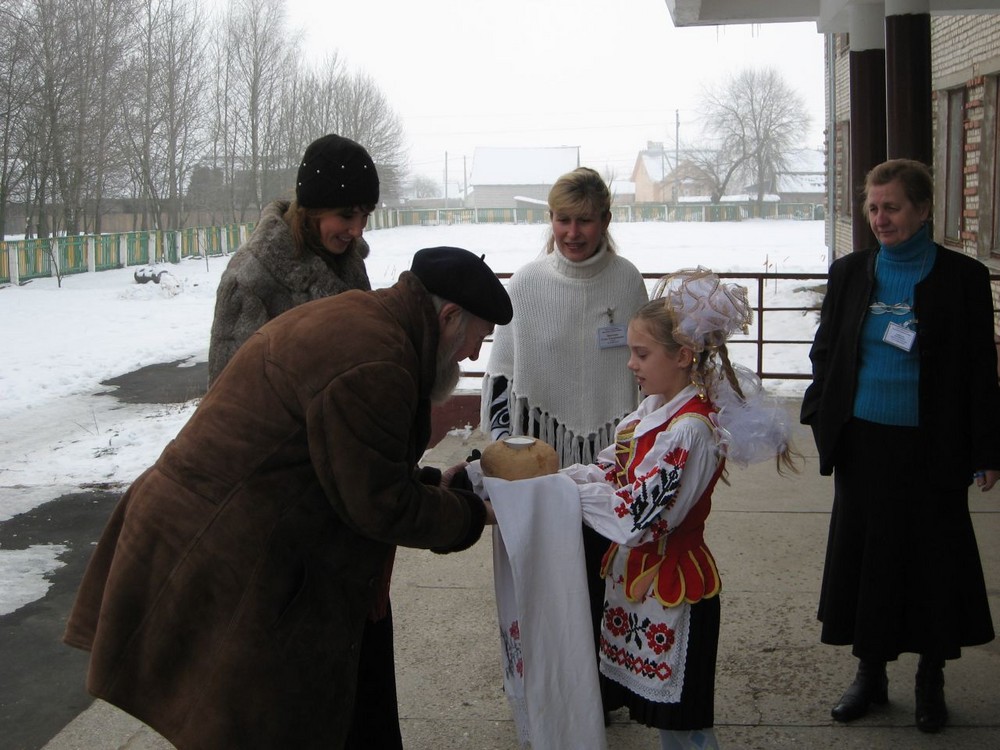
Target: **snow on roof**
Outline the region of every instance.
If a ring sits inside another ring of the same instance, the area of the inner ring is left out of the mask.
[[[659,182],[663,180],[665,176],[666,162],[665,156],[658,152],[643,151],[640,155],[647,174],[652,182]]]
[[[826,182],[824,153],[820,150],[814,149],[801,149],[789,153],[786,158],[787,167],[777,175],[778,191],[784,193],[824,193]]]
[[[744,193],[742,194],[722,195],[720,202],[725,203],[733,202],[736,203],[745,203],[756,202],[757,198],[756,194],[753,195]],[[701,196],[678,196],[678,203],[711,203],[711,197],[707,195]],[[780,202],[780,196],[766,193],[763,197],[763,202]]]
[[[636,191],[635,182],[621,179],[613,179],[609,185],[609,189],[613,197],[622,196],[634,196]]]
[[[778,176],[778,190],[782,193],[813,193],[824,194],[826,187],[826,183],[825,174],[820,173],[816,174],[782,174]]]
[[[523,196],[514,196],[513,201],[521,203],[530,203],[528,204],[543,206],[547,208],[548,206],[547,201],[529,197]]]
[[[789,152],[786,156],[787,169],[784,171],[798,173],[812,173],[817,172],[822,174],[825,170],[825,157],[823,151],[819,149],[797,149]]]
[[[474,153],[470,184],[477,185],[553,185],[561,175],[571,171],[579,166],[579,146],[562,146],[560,147],[477,147]]]

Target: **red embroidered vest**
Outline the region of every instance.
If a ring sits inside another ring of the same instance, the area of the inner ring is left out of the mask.
[[[704,523],[711,509],[711,499],[714,488],[725,467],[722,459],[704,491],[681,523],[662,538],[627,550],[624,586],[626,598],[638,602],[648,595],[654,596],[663,606],[672,607],[684,602],[692,603],[717,595],[721,589],[721,582],[714,558],[704,542]],[[694,397],[685,404],[662,426],[645,434],[636,441],[630,439],[635,425],[628,426],[619,433],[619,447],[616,453],[616,479],[620,486],[634,482],[635,456],[643,457],[652,446],[657,436],[681,418],[700,418],[709,420],[714,409],[710,403]],[[601,575],[606,577],[619,547],[613,542],[602,561]]]

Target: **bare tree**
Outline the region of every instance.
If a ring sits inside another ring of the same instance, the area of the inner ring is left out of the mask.
[[[245,221],[245,209],[251,205],[258,214],[264,203],[262,174],[268,162],[267,152],[274,126],[273,113],[279,109],[279,96],[283,85],[292,73],[287,66],[289,52],[286,42],[288,36],[282,0],[233,0],[229,16],[228,37],[233,54],[229,62],[230,84],[234,98],[234,104],[243,117],[235,129],[227,134],[246,180],[246,195],[241,204],[240,218]]]
[[[773,68],[757,69],[745,68],[714,89],[706,90],[701,108],[707,132],[730,163],[739,161],[746,167],[749,180],[756,186],[758,204],[762,202],[765,193],[774,190],[776,175],[784,168],[788,152],[799,146],[809,125],[809,119],[802,99]]]
[[[368,150],[378,170],[380,182],[380,192],[383,200],[398,197],[406,168],[406,160],[401,121],[371,77],[366,74],[357,72],[340,79],[332,131],[359,142]]]
[[[125,86],[127,59],[132,53],[131,47],[133,22],[138,0],[98,0],[90,3],[93,22],[89,27],[89,36],[80,41],[91,48],[87,55],[87,69],[93,71],[93,79],[87,85],[89,105],[85,109],[87,120],[81,121],[77,129],[77,150],[89,160],[79,168],[82,222],[81,229],[89,229],[96,233],[101,231],[102,206],[110,186],[120,182],[123,158],[118,137],[120,102],[132,94]]]
[[[410,191],[413,197],[418,199],[439,197],[443,193],[442,188],[439,182],[425,175],[416,175],[411,178],[410,185]]]
[[[31,73],[29,63],[28,44],[33,33],[32,20],[26,13],[22,3],[5,2],[0,8],[0,37],[6,41],[0,45],[0,238],[6,234],[8,209],[11,200],[20,188],[25,177],[27,154],[30,143],[27,125],[30,117],[30,103],[34,98],[38,79]]]
[[[203,120],[205,112],[203,100],[207,86],[205,49],[206,45],[204,14],[194,0],[165,0],[163,21],[158,38],[160,69],[160,87],[164,107],[161,137],[165,159],[163,179],[165,183],[165,209],[164,226],[174,228],[181,227],[184,214],[183,193],[202,148],[204,136]]]
[[[338,56],[334,53],[316,68],[300,67],[294,83],[287,87],[283,109],[288,115],[283,121],[282,132],[295,133],[295,138],[286,138],[286,164],[291,173],[283,178],[290,186],[297,161],[306,145],[316,138],[328,133],[336,133],[357,141],[368,150],[379,171],[381,194],[386,199],[398,198],[406,167],[402,124],[384,94],[370,77],[363,73],[346,71]]]
[[[742,144],[737,142],[722,143],[717,147],[705,145],[685,149],[685,158],[675,171],[674,178],[676,183],[689,177],[708,187],[711,203],[718,204],[726,193],[731,182],[745,173],[745,166],[748,156],[741,151]]]
[[[285,0],[226,0],[217,23],[207,23],[199,0],[0,0],[0,113],[0,228],[6,228],[7,209],[15,192],[25,206],[27,236],[48,237],[59,232],[99,231],[110,198],[121,198],[136,219],[132,228],[174,228],[184,225],[191,199],[223,221],[254,219],[265,202],[292,193],[297,162],[306,144],[325,133],[337,132],[361,142],[378,165],[384,195],[395,195],[406,166],[401,122],[370,76],[345,72],[335,52],[314,71],[297,59],[297,37],[285,27]]]
[[[30,22],[36,34],[34,42],[29,48],[31,67],[37,78],[36,94],[28,114],[28,126],[31,137],[28,158],[28,201],[34,204],[34,226],[27,230],[39,237],[48,237],[55,231],[49,215],[50,204],[56,193],[56,176],[58,165],[62,165],[67,147],[66,136],[71,120],[67,112],[71,96],[72,62],[65,45],[72,35],[59,0],[33,0],[29,10]]]

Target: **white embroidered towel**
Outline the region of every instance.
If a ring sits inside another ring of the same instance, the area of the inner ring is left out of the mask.
[[[584,564],[581,505],[574,481],[558,474],[513,482],[492,478],[483,479],[499,523],[494,530],[494,573],[505,687],[522,745],[530,744],[533,750],[607,750]]]

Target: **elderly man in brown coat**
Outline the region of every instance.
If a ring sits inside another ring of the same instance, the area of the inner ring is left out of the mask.
[[[177,437],[127,491],[112,516],[86,572],[64,638],[69,645],[91,650],[88,691],[145,721],[181,749],[340,748],[345,741],[354,705],[359,642],[366,617],[378,598],[380,575],[397,544],[446,552],[468,549],[494,519],[490,506],[473,493],[438,485],[441,477],[416,466],[429,441],[431,400],[445,400],[457,382],[459,361],[476,358],[485,335],[512,318],[510,299],[493,272],[474,254],[458,248],[421,249],[393,287],[374,291],[352,291],[301,305],[262,327],[236,354]]]

